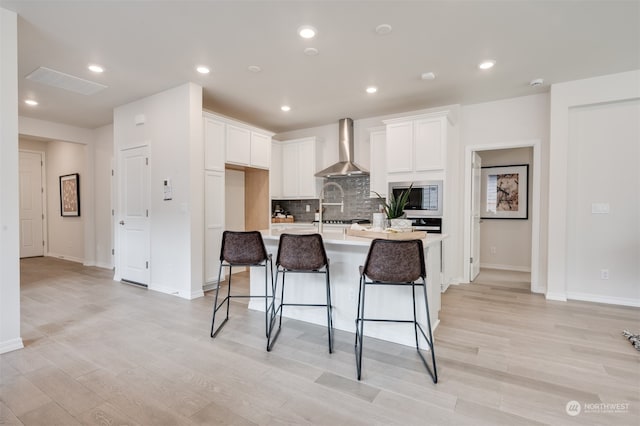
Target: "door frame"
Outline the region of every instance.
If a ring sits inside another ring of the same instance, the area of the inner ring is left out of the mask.
[[[470,276],[471,238],[471,171],[473,152],[528,147],[533,148],[532,186],[532,195],[531,216],[532,224],[531,247],[531,291],[535,293],[544,293],[545,289],[540,281],[540,244],[541,196],[541,141],[537,139],[526,140],[465,146],[464,173],[464,195],[463,218],[463,250],[464,268],[463,275],[467,284]]]
[[[47,194],[47,185],[46,162],[46,153],[43,151],[32,150],[26,149],[19,149],[18,153],[22,152],[40,154],[42,163],[41,169],[42,201],[42,212],[43,216],[42,223],[43,228],[42,231],[42,237],[44,242],[43,249],[43,256],[48,256],[48,216],[47,201],[48,203]]]

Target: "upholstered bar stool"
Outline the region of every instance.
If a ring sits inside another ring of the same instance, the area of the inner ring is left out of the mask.
[[[271,351],[280,332],[282,321],[283,306],[299,306],[326,307],[327,315],[328,343],[329,353],[332,353],[333,343],[333,332],[329,261],[327,257],[321,234],[284,234],[280,235],[276,264],[276,275],[274,289],[274,296],[277,292],[279,275],[282,279],[280,302],[276,309],[275,298],[268,335],[267,351]],[[284,303],[285,276],[290,273],[300,273],[325,274],[326,292],[326,304],[295,303]],[[277,321],[278,327],[274,334],[274,328]]]
[[[364,266],[360,266],[360,281],[356,325],[355,350],[357,373],[357,380],[361,379],[364,326],[364,322],[393,322],[413,324],[417,352],[435,384],[437,381],[437,372],[426,285],[426,270],[422,240],[394,240],[374,239],[371,244]],[[413,314],[413,319],[392,319],[370,318],[365,317],[365,299],[366,289],[371,286],[410,286],[412,290]],[[416,309],[416,287],[422,287],[426,311],[427,334],[417,320]],[[420,348],[419,343],[418,330],[424,338],[431,353],[433,371],[429,366]]]
[[[224,231],[222,239],[218,280],[213,308],[213,312],[211,328],[211,338],[215,337],[229,319],[229,306],[231,298],[265,298],[265,335],[268,335],[269,311],[274,306],[269,306],[269,300],[273,301],[273,270],[271,254],[267,254],[262,235],[257,231],[242,232],[230,231]],[[232,270],[233,266],[242,267],[264,267],[265,277],[265,295],[231,295],[231,282]],[[227,295],[218,305],[218,299],[220,287],[220,279],[223,268],[228,268],[228,276]],[[214,327],[217,311],[226,304],[226,317],[214,332]],[[269,295],[269,277],[271,277],[271,295]]]

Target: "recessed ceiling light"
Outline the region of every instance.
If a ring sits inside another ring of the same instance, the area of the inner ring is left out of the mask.
[[[373,94],[377,92],[378,88],[374,86],[370,86],[366,88],[366,92],[370,94]]]
[[[89,70],[95,73],[100,73],[104,72],[104,68],[99,65],[96,64],[92,64],[88,66],[88,68]]]
[[[477,66],[481,69],[484,70],[486,70],[492,68],[495,64],[496,63],[495,60],[486,60],[482,62]]]
[[[421,79],[424,80],[434,80],[436,77],[434,73],[432,72],[426,72],[421,74]]]
[[[28,99],[24,101],[27,105],[33,106],[37,106],[38,104],[38,102],[34,100],[30,99]]]
[[[262,71],[261,67],[256,65],[251,65],[247,67],[248,70],[254,73],[257,73]]]
[[[379,35],[386,35],[391,33],[392,31],[392,26],[388,24],[380,24],[382,25],[378,25],[375,29],[375,32]]]
[[[308,25],[305,25],[298,28],[298,33],[300,37],[307,39],[313,38],[317,34],[317,30],[313,27]]]
[[[281,106],[281,110],[285,112],[287,112],[291,110],[290,106],[286,105],[282,105],[284,106]]]
[[[309,47],[304,49],[304,53],[308,56],[315,56],[319,54],[319,53],[318,49],[311,47]]]
[[[196,68],[197,72],[198,72],[202,74],[206,74],[210,73],[210,69],[208,67],[204,66],[199,66]]]

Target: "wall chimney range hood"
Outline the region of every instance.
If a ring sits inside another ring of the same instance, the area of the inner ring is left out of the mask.
[[[354,163],[354,138],[353,121],[350,117],[339,120],[339,162],[328,167],[315,174],[316,177],[335,177],[369,175],[368,171]]]

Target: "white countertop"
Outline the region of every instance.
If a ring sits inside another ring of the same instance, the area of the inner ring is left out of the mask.
[[[370,246],[372,239],[367,238],[351,236],[346,234],[346,228],[342,230],[329,230],[325,228],[322,234],[323,240],[325,244],[331,244],[355,246]],[[261,232],[265,240],[278,240],[281,234],[285,233],[296,234],[300,234],[317,233],[317,228],[312,226],[302,227],[304,226],[294,226],[290,227],[278,227],[278,229],[262,230]],[[448,237],[446,234],[427,234],[427,237],[422,241],[425,247],[438,243]]]

